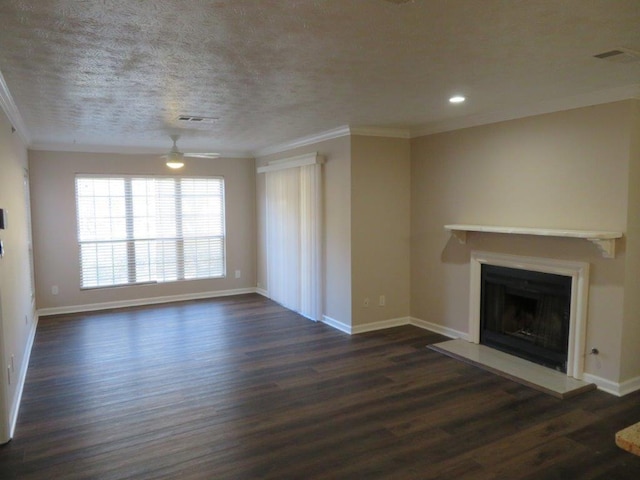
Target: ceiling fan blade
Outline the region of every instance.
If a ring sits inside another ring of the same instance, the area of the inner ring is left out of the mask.
[[[184,153],[185,158],[186,157],[197,158],[219,158],[221,154],[217,153]]]

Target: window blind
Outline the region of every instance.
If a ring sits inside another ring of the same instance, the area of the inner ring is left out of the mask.
[[[267,167],[261,170],[265,173],[266,233],[266,252],[268,295],[272,300],[313,320],[320,320],[322,315],[321,298],[321,241],[322,237],[321,220],[322,191],[321,186],[321,163],[315,155],[305,158],[297,157],[294,162],[280,162],[276,168]]]
[[[81,288],[87,288],[208,278],[225,277],[225,232],[224,179],[219,177],[154,177],[77,175],[76,180],[77,219],[81,272]]]

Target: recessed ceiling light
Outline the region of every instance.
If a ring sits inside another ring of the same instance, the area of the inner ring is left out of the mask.
[[[467,99],[463,96],[459,95],[454,95],[456,96],[452,96],[449,100],[450,103],[459,104],[457,103],[462,103]]]

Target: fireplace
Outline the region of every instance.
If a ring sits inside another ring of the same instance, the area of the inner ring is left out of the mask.
[[[520,256],[488,252],[472,251],[470,262],[469,319],[469,341],[509,353],[563,372],[576,379],[582,379],[584,366],[589,280],[589,263],[559,259]]]
[[[570,321],[572,278],[567,276],[492,265],[483,265],[481,272],[480,343],[565,373],[567,372],[567,361]]]

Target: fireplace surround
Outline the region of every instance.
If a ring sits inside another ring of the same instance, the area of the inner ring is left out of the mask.
[[[473,343],[481,344],[513,354],[520,350],[517,355],[563,372],[569,376],[579,379],[583,377],[589,280],[589,263],[545,258],[529,257],[474,251],[471,255],[469,338]],[[487,291],[483,292],[483,285],[488,278],[488,287],[496,298],[488,301]],[[483,310],[495,318],[483,326]],[[546,328],[534,325],[537,321],[546,320],[550,319]],[[544,329],[557,331],[556,340],[551,340],[551,333]]]

